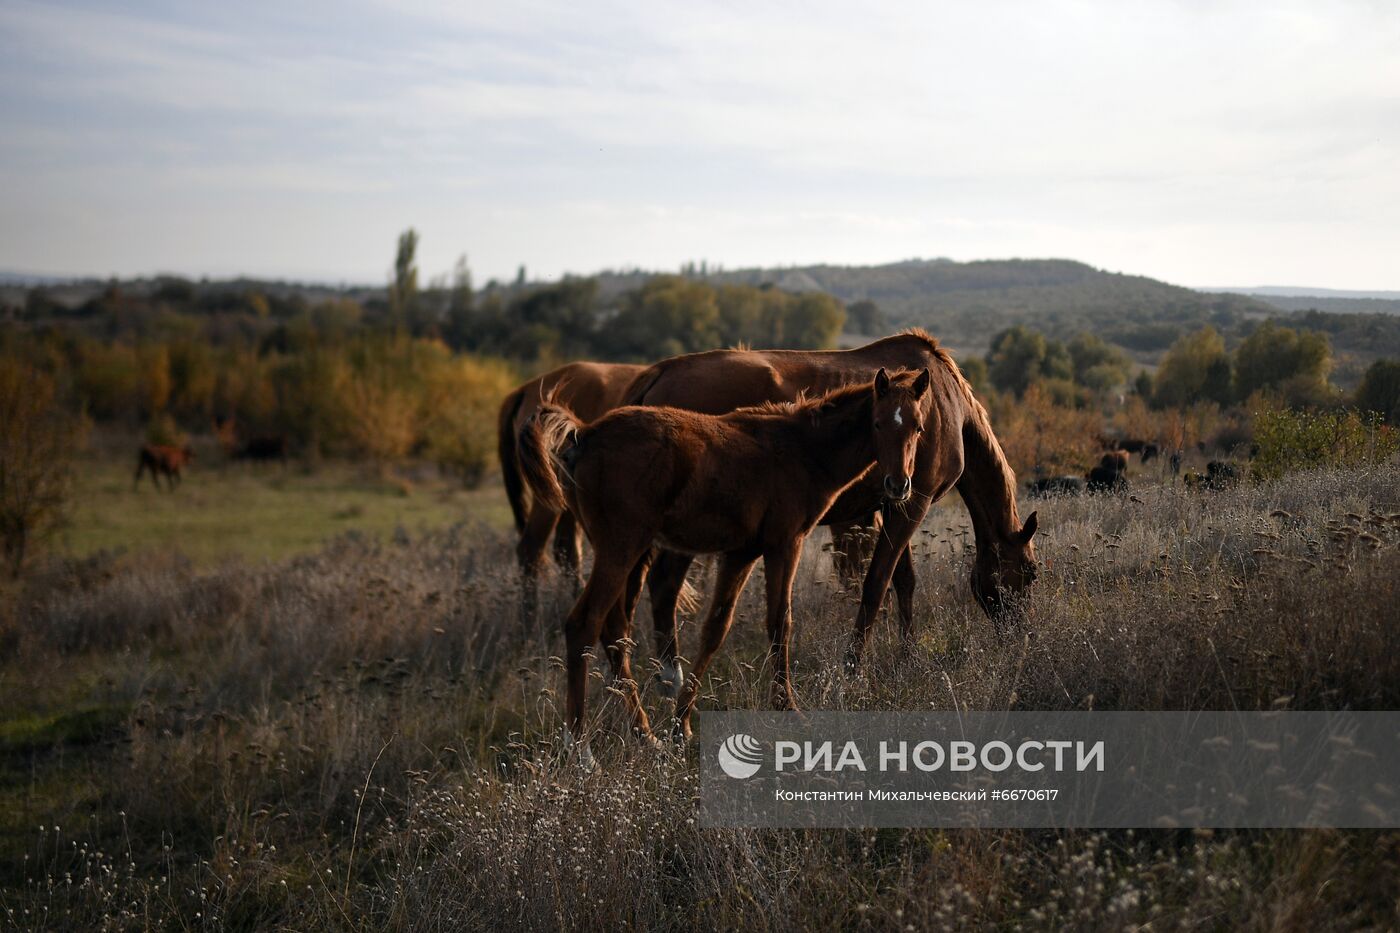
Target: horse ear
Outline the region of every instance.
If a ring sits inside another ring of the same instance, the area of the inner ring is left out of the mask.
[[[929,387],[931,380],[931,375],[929,369],[925,367],[914,382],[912,387],[915,399],[921,398],[924,393]]]
[[[885,369],[882,366],[877,373],[874,382],[877,397],[882,397],[888,393],[890,382],[889,377]]]
[[[1028,544],[1038,529],[1038,513],[1033,511],[1025,522],[1018,536],[1022,544]]]

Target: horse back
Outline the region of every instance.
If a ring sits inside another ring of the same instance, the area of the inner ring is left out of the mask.
[[[877,369],[900,370],[937,369],[937,347],[928,337],[902,333],[849,351],[752,350],[732,349],[696,353],[661,361],[635,377],[621,403],[627,405],[669,406],[710,414],[724,414],[741,407],[794,400],[801,394],[811,395],[873,378]]]
[[[531,380],[520,387],[522,401],[515,413],[514,429],[517,433],[528,419],[534,415],[543,399],[550,397],[571,410],[578,418],[586,423],[596,420],[620,404],[624,393],[630,383],[645,367],[633,364],[614,364],[583,362],[575,362],[564,365]]]
[[[627,406],[615,410],[581,430],[569,460],[572,481],[588,502],[611,502],[612,518],[626,525],[652,526],[670,548],[697,553],[716,552],[756,537],[771,499],[771,486],[764,477],[775,473],[779,466],[763,437],[732,420],[674,408]],[[596,525],[598,516],[587,516]]]

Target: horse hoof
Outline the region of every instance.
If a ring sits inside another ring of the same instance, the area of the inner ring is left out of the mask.
[[[677,698],[682,680],[682,675],[679,666],[663,666],[661,670],[655,673],[654,677],[658,686],[659,691],[665,698],[673,700]]]
[[[861,664],[861,660],[860,655],[853,651],[848,651],[845,657],[843,667],[846,676],[853,677],[858,674]]]
[[[561,749],[564,760],[573,762],[583,771],[592,772],[597,766],[587,741],[577,741],[566,727],[562,734]]]

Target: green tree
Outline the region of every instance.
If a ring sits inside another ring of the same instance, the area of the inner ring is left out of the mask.
[[[418,270],[415,260],[418,235],[412,227],[399,236],[394,267],[394,277],[389,289],[389,301],[391,314],[397,329],[402,329],[408,324],[417,304],[418,290]]]
[[[1362,411],[1378,413],[1389,424],[1400,425],[1400,360],[1377,360],[1366,371],[1355,395],[1355,406]]]
[[[785,341],[783,347],[791,349],[822,349],[832,347],[844,324],[846,315],[840,303],[830,295],[820,292],[808,292],[792,296],[786,296],[785,331]]]
[[[446,336],[450,345],[456,349],[462,349],[471,345],[474,321],[475,299],[472,283],[472,279],[466,256],[461,255],[454,266],[448,307]]]
[[[1067,347],[1072,362],[1075,382],[1097,393],[1103,394],[1127,381],[1130,363],[1125,354],[1119,349],[1107,343],[1097,336],[1086,332],[1081,332],[1071,339]]]
[[[1043,380],[1062,380],[1068,382],[1074,378],[1074,365],[1072,357],[1064,345],[1057,341],[1047,340],[1044,335],[1023,325],[1016,325],[1001,332],[993,338],[987,360],[989,378],[995,388],[1021,396],[1031,384]]]
[[[1270,321],[1260,326],[1241,343],[1235,354],[1235,375],[1236,397],[1243,399],[1260,390],[1278,391],[1289,404],[1299,405],[1319,401],[1328,395],[1327,377],[1332,365],[1330,345],[1326,336],[1317,332],[1296,330],[1278,325]]]
[[[876,302],[866,299],[853,302],[847,306],[846,312],[847,322],[853,332],[864,335],[878,335],[886,328],[883,316]]]
[[[1196,402],[1208,400],[1224,405],[1230,403],[1231,385],[1231,365],[1222,337],[1210,326],[1183,336],[1176,341],[1164,357],[1156,375],[1154,397],[1158,407],[1185,407]]]
[[[600,334],[599,344],[614,354],[651,359],[712,348],[719,344],[720,317],[716,291],[707,284],[677,276],[659,276],[650,280],[640,288],[624,296],[622,308]]]

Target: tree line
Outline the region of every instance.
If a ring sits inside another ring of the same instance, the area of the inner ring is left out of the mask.
[[[1334,364],[1329,335],[1315,330],[1288,327],[1271,320],[1259,324],[1230,351],[1222,334],[1210,325],[1180,336],[1169,346],[1154,374],[1136,366],[1123,351],[1092,334],[1082,332],[1063,342],[1020,324],[995,334],[985,360],[973,360],[963,366],[974,382],[985,379],[992,388],[1021,398],[1033,384],[1061,404],[1084,407],[1116,390],[1133,393],[1158,410],[1187,408],[1202,401],[1224,407],[1246,404],[1264,394],[1290,409],[1350,406],[1377,413],[1392,424],[1400,420],[1400,360],[1378,359],[1366,371],[1357,390],[1348,396],[1328,380]]]

